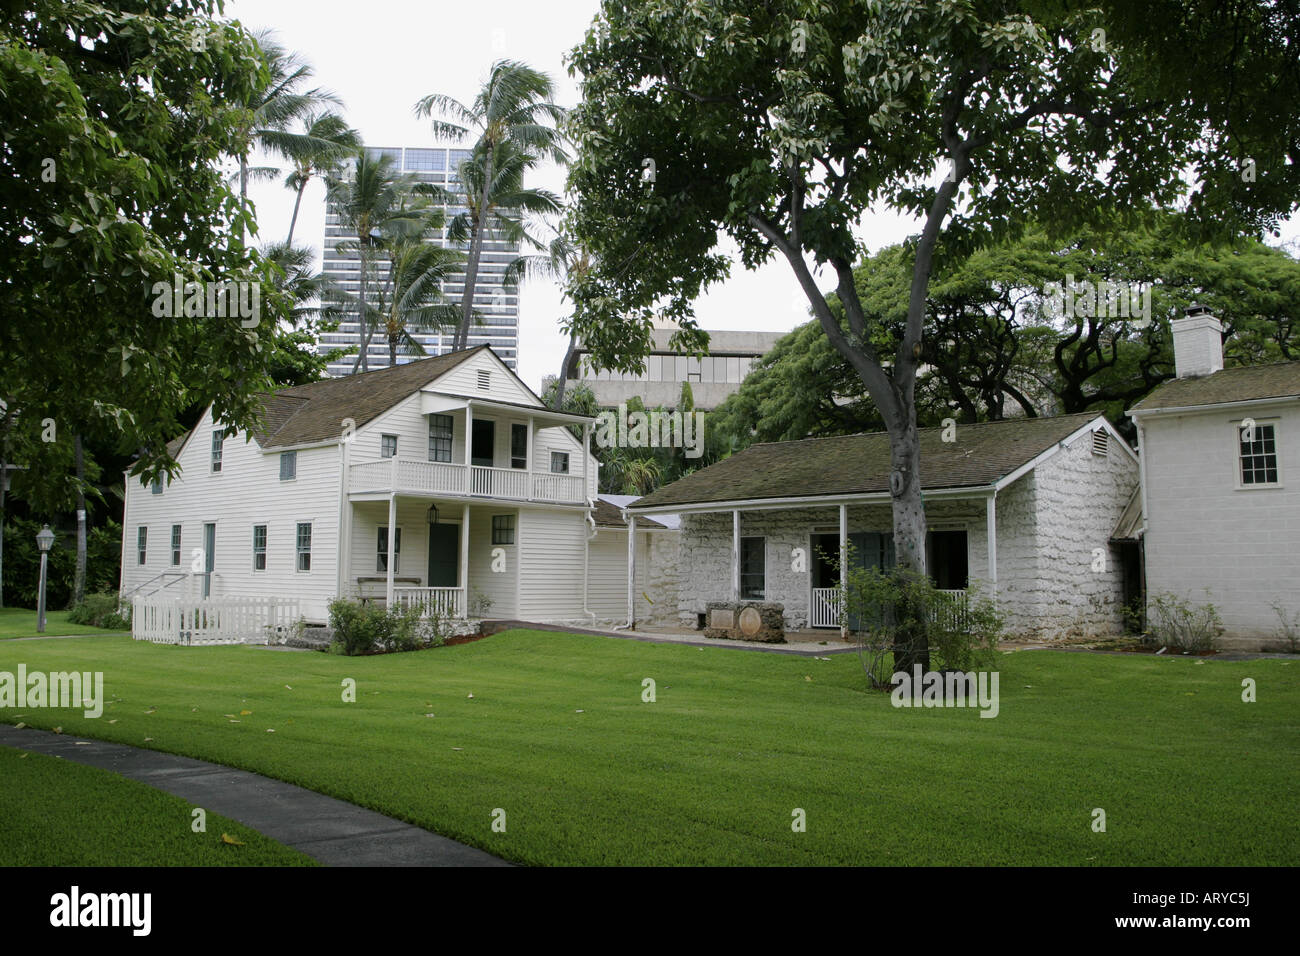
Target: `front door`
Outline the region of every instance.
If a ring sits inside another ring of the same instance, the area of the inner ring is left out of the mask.
[[[459,526],[450,524],[429,525],[428,587],[458,587]]]
[[[204,598],[209,597],[211,592],[211,579],[215,563],[215,523],[205,523],[203,527],[204,567],[202,594]]]
[[[494,463],[495,425],[494,420],[485,420],[475,419],[472,423],[471,464],[475,466],[492,467]]]
[[[878,568],[884,572],[895,567],[896,559],[893,535],[870,532],[854,532],[849,534],[849,540],[852,551],[852,566],[861,569]],[[860,630],[862,621],[857,613],[850,613],[848,625],[851,630]]]

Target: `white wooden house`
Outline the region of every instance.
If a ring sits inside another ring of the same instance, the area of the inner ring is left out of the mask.
[[[225,428],[207,410],[193,430],[173,444],[180,471],[175,480],[149,485],[127,478],[121,595],[221,599],[295,598],[307,622],[325,622],[329,602],[339,596],[436,607],[452,617],[516,618],[542,622],[596,621],[594,608],[623,603],[626,574],[591,573],[589,548],[598,528],[593,516],[598,476],[589,441],[591,419],[552,411],[486,346],[379,370],[280,390],[265,397],[263,428],[251,434]]]

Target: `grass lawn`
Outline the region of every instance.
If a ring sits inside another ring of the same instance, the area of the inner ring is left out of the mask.
[[[0,746],[0,866],[184,866],[315,865],[315,861],[223,816],[207,813],[205,833],[192,831],[191,803],[110,772],[43,755]],[[222,842],[223,833],[244,845]]]
[[[37,637],[37,614],[35,610],[16,608],[0,608],[0,640],[22,637]],[[67,619],[68,614],[66,610],[59,611],[47,610],[45,635],[92,635],[115,634],[123,635],[129,633],[125,631],[114,631],[83,625],[69,623]]]
[[[887,695],[867,691],[856,657],[842,654],[829,661],[546,632],[512,631],[470,645],[359,659],[243,647],[181,648],[112,637],[0,645],[0,670],[103,670],[108,705],[98,721],[69,710],[0,710],[0,718],[203,758],[264,773],[384,812],[523,863],[542,864],[1049,864],[1075,865],[1294,864],[1300,853],[1294,793],[1300,745],[1300,661],[1231,662],[1036,651],[999,654],[1000,715],[988,720],[973,709],[894,709]],[[1244,677],[1258,682],[1258,703],[1241,702]],[[657,681],[657,703],[642,703],[642,679]],[[794,808],[806,811],[807,832],[791,832]],[[1106,812],[1106,833],[1092,832],[1094,807]],[[490,828],[497,808],[506,811],[506,833]],[[356,703],[341,700],[346,679],[356,681]]]

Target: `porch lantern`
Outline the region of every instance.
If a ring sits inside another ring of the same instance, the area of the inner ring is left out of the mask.
[[[45,629],[46,617],[46,596],[47,564],[48,554],[54,541],[55,536],[46,523],[36,536],[36,540],[40,554],[40,566],[38,592],[38,604],[37,633],[43,633]]]
[[[430,526],[434,526],[438,524],[438,509],[436,504],[431,504],[427,513],[427,522]]]

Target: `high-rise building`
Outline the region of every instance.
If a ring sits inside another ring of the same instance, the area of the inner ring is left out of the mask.
[[[491,237],[484,243],[474,295],[474,308],[482,315],[469,331],[468,348],[490,343],[497,355],[511,368],[516,369],[519,305],[517,289],[507,289],[502,281],[507,264],[519,255],[519,245]],[[464,209],[464,192],[456,173],[460,163],[469,156],[469,150],[445,147],[423,148],[378,147],[366,149],[370,157],[389,156],[398,170],[414,175],[418,180],[443,186],[453,197],[453,204],[442,205],[448,221]],[[359,293],[360,261],[357,251],[339,253],[336,247],[340,241],[358,238],[342,222],[333,204],[327,202],[322,272],[353,297]],[[322,334],[317,346],[319,355],[341,346],[360,347],[360,328],[355,308],[340,321],[338,331]],[[441,332],[411,334],[424,346],[427,357],[450,352],[454,339],[454,329]],[[366,362],[371,370],[389,365],[388,342],[382,332],[376,332],[371,338]],[[463,272],[443,282],[443,292],[449,302],[460,303],[464,286]],[[332,377],[351,373],[356,351],[344,360],[330,364],[328,371]],[[387,260],[378,255],[370,260],[378,264],[378,276],[385,276],[388,266]],[[433,241],[448,245],[445,227]],[[420,357],[398,353],[398,364]]]

